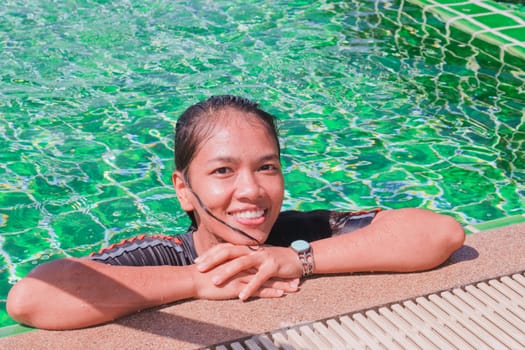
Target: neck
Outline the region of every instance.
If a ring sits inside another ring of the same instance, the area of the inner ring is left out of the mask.
[[[214,235],[210,233],[201,227],[194,231],[193,237],[196,251],[199,256],[201,255],[214,246],[221,243],[225,242]]]

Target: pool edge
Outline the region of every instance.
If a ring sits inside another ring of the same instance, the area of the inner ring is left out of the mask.
[[[483,231],[489,231],[487,230],[502,228],[516,224],[525,223],[525,213],[522,214],[519,214],[511,216],[508,216],[492,220],[482,222],[473,224],[469,224],[464,227],[468,233],[477,233]]]
[[[525,222],[525,213],[521,214],[505,217],[483,222],[479,223],[466,225],[464,228],[468,234],[475,234],[480,232],[503,228],[521,224]],[[36,331],[37,329],[30,327],[24,326],[20,324],[15,324],[7,326],[3,327],[0,327],[0,339],[18,334]]]
[[[454,253],[447,263],[435,269],[421,272],[395,274],[387,273],[342,275],[310,278],[301,287],[301,293],[286,295],[286,300],[258,299],[243,304],[236,300],[220,301],[194,300],[139,313],[102,326],[64,332],[40,331],[30,332],[0,339],[0,348],[37,349],[62,348],[76,349],[125,348],[150,348],[155,345],[181,349],[195,349],[273,330],[348,313],[419,296],[513,273],[523,271],[525,266],[525,257],[522,253],[525,248],[525,242],[522,238],[525,233],[525,223],[468,235],[464,246]]]
[[[14,324],[16,325],[11,325],[3,327],[0,328],[0,338],[3,338],[15,335],[33,331],[37,329],[31,327],[27,327],[19,324]]]

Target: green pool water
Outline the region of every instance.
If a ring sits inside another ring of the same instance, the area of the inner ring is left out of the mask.
[[[449,39],[438,19],[420,15],[419,9],[401,1],[286,1],[60,0],[5,0],[0,8],[0,250],[0,327],[14,323],[5,313],[5,300],[10,286],[39,263],[66,256],[81,256],[132,235],[155,233],[176,234],[184,231],[188,222],[178,205],[169,179],[172,171],[172,130],[179,114],[189,105],[212,94],[239,94],[253,99],[280,119],[286,185],[285,209],[337,208],[342,209],[421,207],[452,215],[465,225],[524,213],[525,149],[524,103],[525,73],[512,63],[503,63],[466,41]]]

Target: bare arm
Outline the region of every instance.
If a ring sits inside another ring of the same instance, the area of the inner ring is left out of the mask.
[[[195,296],[192,267],[155,266],[143,267],[112,266],[88,260],[74,259],[59,259],[39,266],[12,288],[8,296],[7,309],[10,315],[19,322],[40,328],[51,329],[64,329],[79,328],[107,322],[128,314],[147,308]]]
[[[67,258],[56,260],[39,266],[12,288],[8,296],[7,309],[11,317],[21,323],[39,328],[56,330],[80,328],[104,323],[141,310],[188,298],[225,299],[235,298],[253,276],[253,271],[244,271],[231,278],[219,288],[211,281],[212,275],[198,272],[194,265],[186,266],[113,266],[89,260]],[[297,291],[297,285],[278,281],[268,281],[254,294],[263,297],[280,297],[285,292]]]
[[[450,217],[419,209],[401,209],[379,212],[371,224],[353,233],[317,241],[312,243],[315,259],[315,268],[314,272],[319,274],[330,273],[368,271],[382,271],[403,272],[427,270],[435,267],[442,263],[456,250],[463,244],[465,237],[464,231],[458,222]]]
[[[400,272],[419,271],[434,268],[442,263],[464,243],[465,235],[461,225],[451,217],[419,209],[400,209],[380,212],[370,225],[351,233],[312,242],[315,265],[314,273],[319,274],[380,271]],[[219,284],[227,280],[229,276],[248,268],[256,268],[258,272],[254,279],[243,289],[239,296],[243,300],[251,296],[261,283],[272,277],[288,278],[299,277],[302,270],[296,254],[290,248],[274,247],[266,247],[257,251],[251,251],[245,247],[233,246],[224,249],[217,246],[205,253],[198,261],[198,270],[214,272],[217,277],[215,281]]]

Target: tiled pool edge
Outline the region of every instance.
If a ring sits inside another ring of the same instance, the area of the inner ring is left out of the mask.
[[[447,36],[449,36],[452,27],[471,36],[470,43],[477,47],[476,41],[480,40],[494,48],[490,50],[498,61],[508,63],[518,60],[525,61],[525,16],[502,3],[489,0],[406,0],[422,7],[423,11],[431,13],[438,17],[446,24]]]
[[[525,212],[524,214],[520,214],[512,216],[506,217],[474,224],[466,225],[465,230],[469,233],[475,233],[483,231],[491,230],[492,229],[501,228],[515,224],[524,223],[525,221]]]
[[[484,222],[475,224],[468,225],[464,227],[467,232],[471,234],[479,232],[484,231],[510,226],[516,224],[525,223],[525,213],[521,214],[502,218]],[[37,330],[34,328],[28,327],[18,324],[7,326],[0,328],[0,338],[2,338],[19,334],[33,331]]]
[[[28,327],[18,324],[7,326],[0,328],[0,338],[2,338],[15,335],[24,333],[36,330],[35,328]]]

